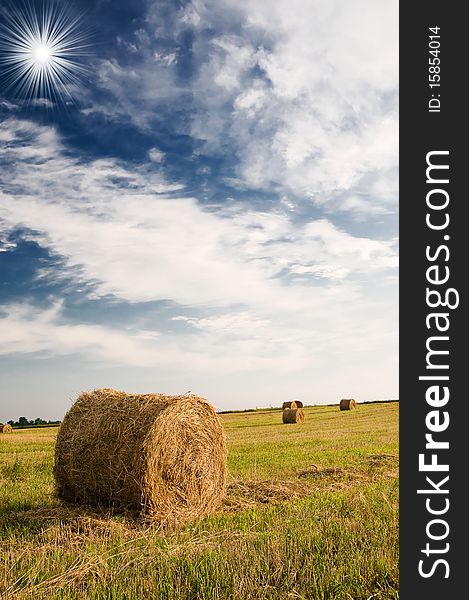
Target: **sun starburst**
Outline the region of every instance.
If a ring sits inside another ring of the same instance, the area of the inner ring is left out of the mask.
[[[84,60],[90,54],[89,33],[84,26],[83,17],[74,15],[66,5],[52,1],[44,2],[38,9],[29,3],[16,7],[12,6],[2,11],[2,22],[0,26],[0,75],[6,89],[13,92],[17,97],[27,101],[36,100],[66,102],[73,99],[73,93],[89,73]]]

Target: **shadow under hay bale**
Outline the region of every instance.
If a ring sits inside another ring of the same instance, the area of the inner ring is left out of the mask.
[[[57,437],[54,470],[57,497],[66,502],[90,505],[113,506],[138,511],[153,519],[171,523],[179,523],[210,513],[221,504],[225,494],[226,480],[226,444],[223,426],[213,407],[204,399],[194,395],[170,396],[159,394],[143,394],[133,395],[109,389],[101,389],[81,394],[65,416]]]
[[[282,418],[284,423],[304,423],[304,412],[302,408],[287,408],[283,410]]]
[[[354,399],[341,399],[340,402],[340,410],[342,411],[347,410],[351,410],[356,408],[356,403]]]
[[[303,408],[303,404],[301,401],[297,400],[292,400],[294,401],[284,402],[282,406],[282,410],[286,409],[287,408]]]
[[[13,431],[13,429],[11,425],[7,423],[8,424],[4,424],[0,423],[0,433],[9,433]]]

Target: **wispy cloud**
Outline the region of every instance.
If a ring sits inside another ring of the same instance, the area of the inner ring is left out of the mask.
[[[100,359],[126,365],[149,366],[154,362],[155,356],[150,354],[145,346],[145,334],[141,332],[125,332],[97,325],[67,323],[63,320],[60,303],[55,303],[47,309],[42,310],[30,305],[20,303],[3,306],[0,312],[2,334],[0,345],[0,354],[5,355],[26,354],[35,355],[40,358],[51,356],[86,354],[92,360]]]
[[[237,173],[248,187],[283,189],[321,205],[335,201],[336,193],[360,187],[367,189],[370,193],[361,203],[352,205],[352,212],[371,212],[387,201],[378,193],[372,194],[365,179],[374,173],[392,173],[397,163],[397,12],[395,3],[365,2],[350,4],[339,2],[293,2],[277,0],[271,3],[245,2],[238,4],[244,15],[238,35],[215,37],[206,50],[196,87],[207,92],[194,95],[198,110],[193,122],[193,134],[204,140],[209,151],[223,151],[227,144],[234,145],[238,159]],[[203,17],[201,23],[210,18],[205,4],[195,2]],[[267,35],[268,43],[259,47],[259,31]],[[346,212],[350,204],[344,203],[339,207]],[[396,211],[396,196],[393,207]]]
[[[167,194],[181,192],[179,185],[166,183],[162,173],[150,171],[151,165],[143,165],[137,169],[112,160],[98,160],[87,163],[65,156],[54,131],[44,127],[12,121],[2,126],[3,135],[11,141],[3,153],[12,166],[2,176],[4,202],[0,214],[6,227],[31,229],[31,237],[65,259],[71,273],[95,284],[96,294],[110,294],[129,301],[171,299],[182,304],[228,305],[237,303],[255,305],[289,302],[293,306],[307,306],[312,292],[303,285],[287,284],[281,277],[291,272],[341,279],[358,273],[369,274],[397,266],[394,241],[380,241],[351,236],[326,220],[312,221],[294,225],[287,215],[221,208],[217,211],[203,209],[194,198]]]
[[[341,1],[318,0],[309,2],[283,0],[238,2],[230,0],[204,2],[194,0],[183,10],[168,11],[168,5],[151,4],[147,16],[147,28],[135,31],[135,43],[139,54],[124,67],[113,59],[102,61],[100,69],[101,84],[113,96],[113,102],[93,108],[125,117],[144,129],[171,106],[176,130],[192,136],[206,155],[230,157],[238,182],[248,188],[288,193],[326,209],[340,210],[354,217],[392,213],[397,211],[398,11],[397,2],[361,0],[352,4]],[[181,77],[185,54],[189,53],[193,68],[185,77]],[[177,114],[183,103],[191,118],[178,120]],[[191,36],[190,48],[183,45],[188,30]],[[385,189],[375,183],[384,178],[388,184]],[[343,192],[353,193],[354,201],[344,197]],[[162,39],[168,51],[159,51]]]
[[[83,353],[130,364],[187,364],[190,369],[212,370],[222,367],[228,371],[277,368],[287,372],[313,366],[323,352],[356,352],[364,333],[363,352],[393,342],[394,298],[388,297],[397,260],[394,240],[380,241],[350,235],[324,219],[294,224],[287,213],[270,213],[238,208],[204,208],[196,199],[182,195],[181,186],[167,182],[152,160],[136,169],[126,163],[107,160],[83,161],[66,154],[58,134],[47,127],[12,120],[2,124],[0,135],[9,142],[1,151],[4,164],[0,215],[4,239],[20,226],[27,237],[62,258],[60,271],[41,272],[43,277],[65,277],[79,284],[85,284],[94,298],[113,298],[135,303],[166,299],[179,305],[179,320],[186,328],[176,337],[147,327],[136,330],[68,323],[56,304],[50,311],[12,306],[7,311],[3,352]]]

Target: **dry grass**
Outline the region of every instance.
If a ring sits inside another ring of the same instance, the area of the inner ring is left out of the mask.
[[[307,497],[312,491],[310,487],[297,481],[282,481],[276,480],[254,481],[248,481],[238,480],[230,483],[227,487],[227,493],[223,505],[223,511],[230,513],[244,510],[254,507],[259,504],[269,504]]]
[[[153,395],[131,395],[113,390],[104,389],[82,394],[66,415],[58,433],[55,455],[54,472],[58,497],[64,501],[86,505],[101,505],[139,511],[156,520],[167,523],[177,523],[210,513],[220,505],[225,494],[226,474],[226,447],[224,431],[219,418],[212,407],[202,398],[192,395],[179,396]]]
[[[359,410],[347,413],[337,411],[337,406],[306,408],[307,419],[302,427],[284,427],[279,411],[224,415],[222,419],[227,432],[229,479],[225,500],[215,514],[171,530],[163,530],[156,522],[137,520],[133,514],[114,509],[59,505],[53,495],[52,465],[54,429],[16,431],[0,439],[0,585],[0,596],[17,600],[140,600],[151,597],[160,600],[314,600],[398,600],[398,488],[397,403],[361,405]]]

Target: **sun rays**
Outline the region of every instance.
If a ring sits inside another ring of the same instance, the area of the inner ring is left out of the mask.
[[[38,9],[29,3],[17,7],[11,6],[2,11],[2,22],[0,26],[0,76],[6,89],[13,93],[19,99],[29,102],[40,100],[63,103],[73,100],[74,92],[89,72],[83,60],[90,52],[89,33],[84,26],[82,15],[75,16],[67,6],[53,2],[43,3]]]

